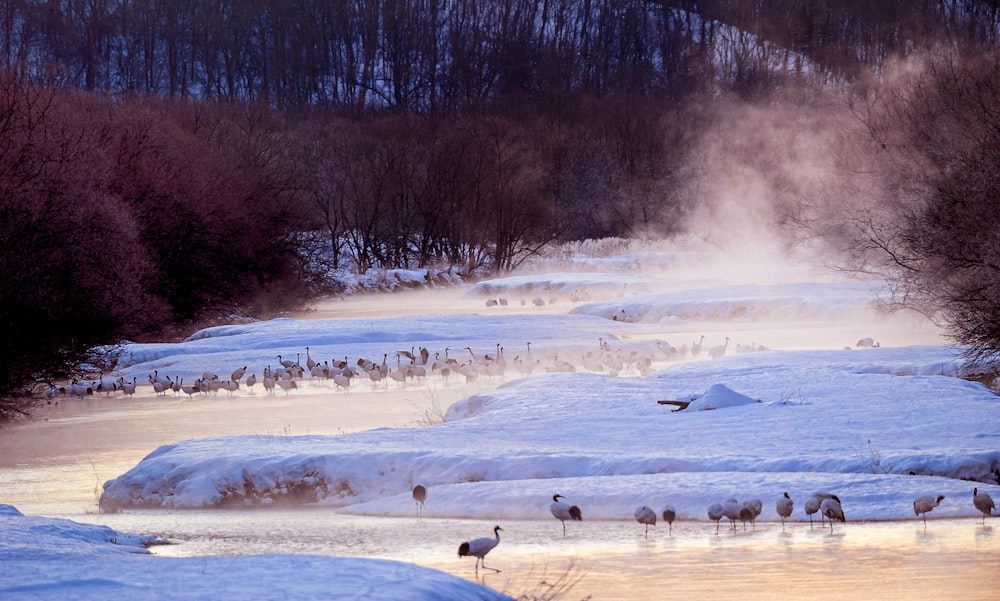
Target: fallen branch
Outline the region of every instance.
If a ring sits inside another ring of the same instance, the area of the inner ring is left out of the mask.
[[[657,400],[658,404],[665,405],[673,405],[679,408],[673,411],[680,411],[687,408],[691,401],[669,400]]]

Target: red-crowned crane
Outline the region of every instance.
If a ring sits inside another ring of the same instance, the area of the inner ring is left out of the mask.
[[[499,531],[503,530],[498,524],[494,529],[495,538],[484,537],[461,543],[458,552],[458,557],[472,556],[476,557],[476,573],[481,562],[484,569],[489,569],[499,573],[498,569],[485,566],[484,559],[489,552],[499,544],[500,540]]]
[[[582,514],[578,506],[571,505],[559,500],[565,497],[556,493],[553,497],[553,503],[550,504],[550,510],[553,516],[562,522],[564,536],[565,534],[565,521],[568,520],[582,521]]]

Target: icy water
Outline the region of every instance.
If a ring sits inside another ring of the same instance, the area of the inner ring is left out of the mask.
[[[174,543],[153,549],[163,557],[272,553],[309,553],[395,559],[446,571],[512,594],[538,598],[562,589],[557,598],[606,600],[711,598],[716,599],[999,599],[995,572],[1000,562],[1000,525],[973,519],[891,522],[837,524],[833,529],[798,521],[787,524],[761,522],[755,529],[719,532],[708,522],[676,522],[672,533],[661,524],[646,537],[634,520],[572,523],[564,537],[557,520],[525,520],[502,523],[502,543],[487,557],[487,564],[502,571],[473,570],[474,559],[456,557],[461,541],[491,534],[493,525],[479,520],[363,517],[343,514],[326,507],[201,511],[131,511],[103,516],[96,511],[102,483],[126,471],[160,445],[196,437],[238,434],[269,436],[348,433],[376,427],[420,427],[434,414],[475,389],[437,384],[395,391],[338,393],[312,386],[291,395],[244,394],[194,400],[138,394],[134,399],[109,398],[65,399],[49,408],[39,420],[0,430],[0,502],[12,504],[23,512],[108,525],[121,530],[164,537]],[[369,316],[426,312],[422,303],[399,304],[397,299],[370,299],[325,308],[310,315]],[[451,310],[469,310],[452,293],[439,295],[438,301],[455,301]]]

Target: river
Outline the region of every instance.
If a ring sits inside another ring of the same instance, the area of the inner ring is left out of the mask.
[[[1000,564],[1000,536],[993,525],[976,519],[878,522],[837,524],[834,529],[797,520],[786,525],[761,521],[754,529],[719,532],[708,522],[676,522],[671,533],[661,524],[644,537],[641,527],[633,521],[588,521],[571,524],[565,537],[556,520],[522,520],[503,523],[502,543],[487,557],[487,564],[502,571],[473,570],[473,559],[456,557],[460,541],[490,534],[493,525],[477,520],[353,516],[325,507],[198,511],[130,511],[117,514],[98,514],[97,502],[103,482],[128,470],[158,446],[194,437],[258,433],[262,435],[340,434],[378,427],[421,427],[430,416],[475,390],[457,386],[342,394],[258,395],[247,393],[204,400],[152,396],[151,391],[128,400],[98,396],[81,399],[64,398],[50,406],[35,421],[5,426],[0,433],[0,502],[12,504],[23,512],[108,525],[117,529],[167,538],[175,544],[155,547],[153,552],[167,557],[261,553],[310,553],[395,559],[443,570],[525,598],[594,599],[760,599],[997,599],[996,566]],[[373,303],[338,305],[338,314],[372,315]],[[328,317],[329,307],[309,315]]]

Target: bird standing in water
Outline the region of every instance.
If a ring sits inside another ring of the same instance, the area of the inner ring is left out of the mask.
[[[987,516],[991,516],[992,511],[995,507],[994,501],[988,493],[984,492],[979,493],[978,488],[974,488],[973,497],[973,504],[983,515],[983,523],[985,526],[985,519]]]
[[[412,488],[412,496],[417,506],[417,516],[421,518],[423,509],[424,508],[427,494],[427,490],[423,485],[417,484]]]
[[[939,505],[941,501],[945,498],[944,495],[922,495],[913,502],[914,514],[920,517],[922,514],[925,527],[926,529],[926,514]]]
[[[649,507],[644,505],[635,510],[634,517],[639,523],[645,525],[645,535],[648,539],[648,529],[649,525],[656,526],[656,513]]]
[[[503,530],[498,524],[494,529],[495,538],[484,537],[461,543],[458,552],[458,557],[472,556],[476,557],[476,573],[481,562],[484,569],[489,569],[499,573],[498,569],[485,566],[484,559],[489,552],[499,544],[500,540],[499,531]]]
[[[833,521],[838,520],[842,522],[846,522],[845,516],[841,504],[838,499],[832,498],[827,498],[822,501],[820,508],[821,515],[827,518],[830,522],[831,532],[833,531]]]
[[[784,531],[784,520],[792,515],[793,507],[793,502],[786,491],[781,498],[780,496],[775,504],[776,510],[781,519]]]
[[[550,506],[550,510],[553,515],[562,522],[564,536],[565,534],[565,521],[568,520],[582,521],[582,514],[578,506],[571,505],[559,500],[566,497],[557,494],[553,496],[553,502]]]

